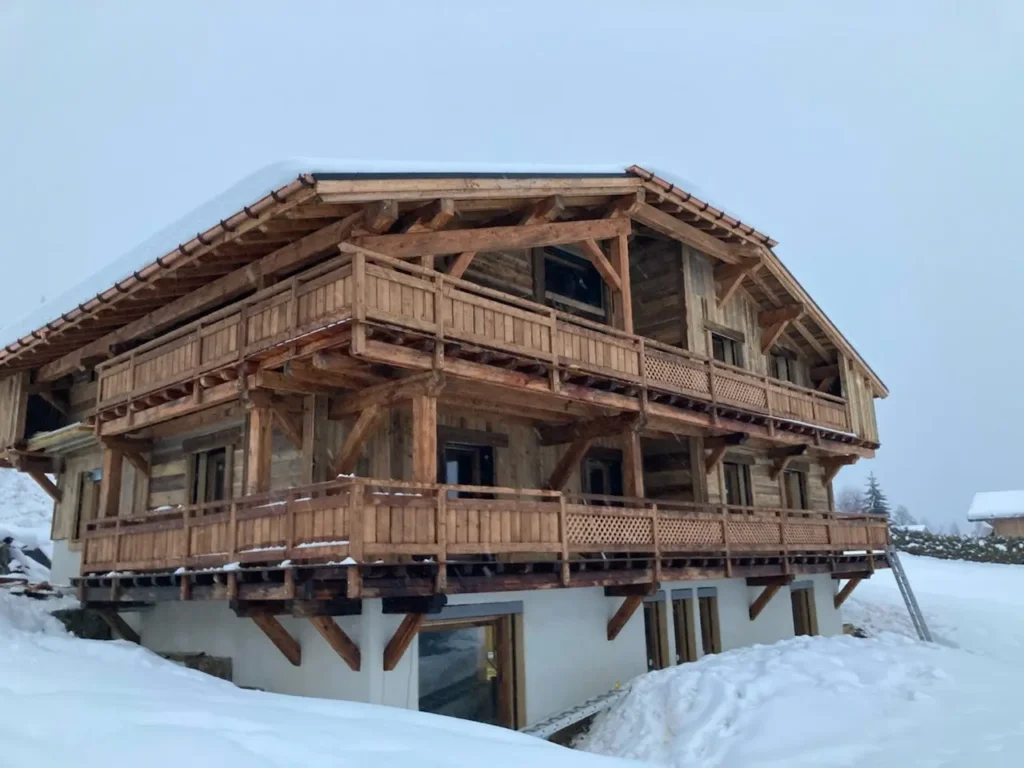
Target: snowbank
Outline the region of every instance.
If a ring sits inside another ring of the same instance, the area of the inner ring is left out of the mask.
[[[144,765],[150,768],[193,766],[245,766],[251,768],[310,766],[372,766],[376,768],[450,766],[593,766],[626,764],[573,751],[512,731],[429,714],[361,704],[294,697],[242,690],[231,684],[168,662],[137,646],[124,642],[85,641],[68,636],[57,621],[45,613],[46,603],[0,593],[0,642],[6,663],[0,666],[0,702],[7,704],[0,726],[4,766],[107,768],[111,765]]]
[[[49,568],[25,554],[25,550],[39,549],[48,559],[52,557],[53,546],[50,536],[53,502],[30,477],[14,470],[0,469],[0,543],[9,538],[13,540],[10,552],[12,560],[9,568],[24,575],[32,582],[41,582],[49,580]]]
[[[1024,749],[1024,675],[1019,662],[1024,643],[1024,567],[943,561],[904,556],[903,563],[938,643],[917,642],[891,573],[883,570],[861,585],[844,607],[844,618],[879,634],[875,637],[798,638],[773,645],[740,649],[641,677],[631,684],[629,692],[596,720],[581,746],[596,753],[645,759],[661,765],[751,768],[760,766],[819,767],[867,764],[878,766],[1018,766]]]

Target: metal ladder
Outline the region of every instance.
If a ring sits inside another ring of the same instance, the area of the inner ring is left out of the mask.
[[[911,620],[920,639],[931,643],[932,637],[912,590],[903,568],[896,549],[890,545],[886,550],[887,558],[909,613]]]

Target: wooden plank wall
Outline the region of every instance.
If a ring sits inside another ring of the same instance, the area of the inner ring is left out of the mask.
[[[10,447],[24,438],[25,425],[27,412],[27,398],[28,372],[12,374],[0,380],[0,449]]]
[[[855,433],[865,439],[878,442],[878,429],[876,419],[873,394],[868,380],[857,372],[850,361],[842,357],[840,367],[844,390],[847,394],[852,425]]]
[[[770,473],[774,463],[772,459],[749,449],[733,449],[726,454],[725,461],[731,456],[739,457],[741,461],[754,461],[749,465],[754,505],[764,507],[783,507],[781,479],[771,480]],[[829,510],[828,488],[822,483],[823,471],[821,465],[816,462],[800,459],[791,462],[791,469],[807,471],[806,489],[810,510],[825,511]],[[725,497],[724,472],[720,463],[707,477],[709,501],[713,503],[721,503]]]
[[[760,345],[761,331],[757,318],[760,309],[741,288],[720,308],[716,298],[717,288],[714,278],[714,262],[699,252],[684,245],[682,249],[687,272],[686,282],[693,298],[689,305],[688,320],[691,326],[690,339],[693,351],[710,357],[712,353],[708,342],[709,338],[705,321],[742,333],[744,338],[743,355],[745,368],[760,375],[768,373],[769,357],[761,352]],[[809,362],[806,356],[799,348],[782,340],[776,346],[796,356],[796,384],[810,388]]]
[[[57,477],[57,483],[62,492],[62,500],[54,505],[51,535],[52,540],[64,540],[74,537],[75,518],[79,505],[79,496],[81,489],[81,477],[83,473],[100,469],[102,465],[102,455],[96,447],[70,454],[65,458],[64,471]]]
[[[634,238],[630,245],[630,277],[632,286],[634,329],[637,334],[668,344],[685,348],[687,331],[687,316],[684,295],[682,261],[679,243]]]
[[[1014,538],[1024,537],[1024,518],[1011,518],[1009,519],[997,519],[993,520],[989,523],[993,528],[994,535],[1004,537],[1016,537]]]

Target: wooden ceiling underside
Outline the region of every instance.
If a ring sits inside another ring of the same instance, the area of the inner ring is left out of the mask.
[[[373,235],[520,225],[527,222],[587,220],[609,216],[616,205],[640,198],[654,222],[634,216],[635,233],[665,237],[664,223],[685,228],[698,242],[723,249],[719,259],[745,246],[767,253],[775,241],[642,169],[633,166],[625,175],[605,177],[469,178],[340,178],[304,176],[267,196],[138,271],[134,275],[0,351],[0,372],[41,368],[48,380],[122,351],[124,342],[138,343],[190,318],[174,317],[174,323],[151,323],[151,314],[218,280],[235,274],[269,256],[285,254],[289,268],[282,273],[253,277],[250,291],[260,286],[260,280],[276,279],[338,252],[328,238],[319,244],[313,233],[335,231],[356,213],[364,212],[351,235]],[[792,326],[789,335],[816,359],[834,361],[837,347],[835,336],[811,315]],[[762,269],[744,283],[749,294],[766,310],[798,301],[772,271]],[[96,351],[97,344],[131,323],[141,331]],[[236,299],[239,292],[224,296],[224,302]],[[90,355],[78,354],[91,342]]]

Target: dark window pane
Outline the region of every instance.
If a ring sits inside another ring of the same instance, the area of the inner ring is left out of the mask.
[[[604,287],[600,274],[589,261],[559,249],[546,249],[544,264],[545,293],[560,297],[599,309],[604,308]]]

